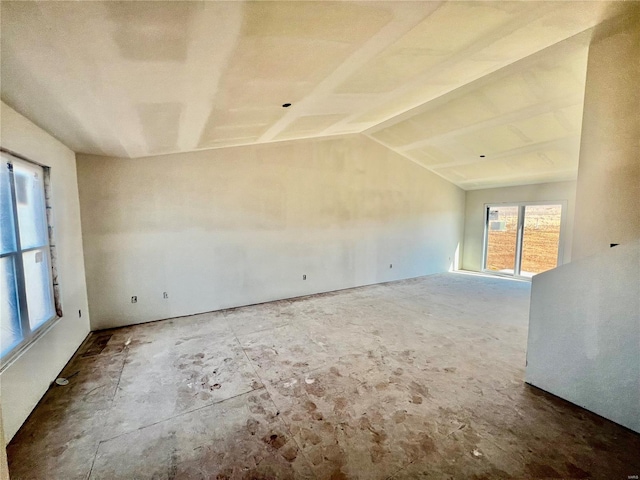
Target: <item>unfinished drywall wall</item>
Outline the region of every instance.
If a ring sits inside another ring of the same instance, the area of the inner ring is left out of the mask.
[[[9,480],[9,475],[7,457],[5,445],[6,445],[3,422],[2,421],[2,414],[1,401],[0,403],[0,449],[1,447],[0,456],[0,480]]]
[[[629,2],[627,15],[598,27],[589,51],[580,157],[576,190],[575,226],[573,234],[572,263],[533,278],[526,377],[527,382],[595,412],[640,433],[640,365],[638,354],[640,335],[640,170],[640,115],[640,93],[637,88],[640,78],[640,4]],[[622,244],[611,250],[610,243]]]
[[[484,240],[484,210],[486,204],[516,203],[523,202],[567,202],[567,207],[561,232],[560,246],[562,263],[568,263],[571,258],[572,233],[575,204],[576,182],[557,182],[522,186],[466,191],[465,229],[464,234],[464,245],[461,264],[463,269],[474,271],[482,271]]]
[[[78,170],[87,275],[93,330],[189,314],[447,271],[455,261],[463,227],[464,191],[360,134],[332,139],[305,140],[132,159],[125,159],[78,155]]]
[[[57,268],[63,316],[27,349],[0,373],[0,397],[6,441],[11,439],[63,367],[89,332],[89,316],[85,277],[76,170],[75,154],[61,143],[2,102],[0,106],[1,124],[1,146],[36,162],[50,167],[51,193],[55,245],[57,253]],[[83,317],[78,317],[81,309]]]
[[[4,426],[2,423],[2,402],[0,402],[0,447],[3,449],[0,452],[0,480],[9,480],[9,466],[7,462],[7,449],[5,448],[6,442],[4,438]]]
[[[536,386],[640,433],[640,365],[638,348],[640,337],[640,241],[634,241],[533,277],[527,358],[526,381]]]
[[[590,47],[587,71],[582,135],[576,195],[577,202],[573,249],[573,258],[580,258],[607,250],[611,243],[624,244],[640,237],[640,104],[640,3],[630,2],[629,13],[616,23],[602,25]]]

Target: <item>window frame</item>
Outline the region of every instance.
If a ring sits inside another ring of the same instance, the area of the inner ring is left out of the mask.
[[[559,237],[558,242],[557,267],[563,265],[564,249],[564,241],[567,216],[568,200],[546,200],[544,201],[504,202],[499,202],[485,203],[483,209],[483,245],[481,269],[482,273],[516,279],[530,281],[532,277],[525,276],[521,275],[522,253],[524,230],[524,223],[525,207],[530,206],[561,205],[561,215]],[[486,268],[488,253],[489,212],[492,207],[518,207],[518,213],[515,260],[513,274],[497,272]]]
[[[15,249],[7,253],[0,253],[0,258],[13,258],[16,281],[16,294],[19,304],[19,317],[22,335],[22,339],[8,350],[0,359],[0,373],[53,326],[62,316],[62,311],[58,286],[55,250],[55,243],[53,238],[52,209],[50,202],[50,167],[32,160],[0,146],[2,161],[0,168],[8,168],[9,172],[10,194],[12,202],[13,229],[15,237]],[[46,244],[30,247],[23,249],[21,244],[15,176],[13,169],[14,163],[13,158],[42,168],[43,177],[42,182],[42,196],[44,204],[46,227]],[[24,253],[39,250],[46,252],[48,264],[47,280],[53,313],[50,317],[32,329],[30,323],[27,299],[27,290],[23,257]]]

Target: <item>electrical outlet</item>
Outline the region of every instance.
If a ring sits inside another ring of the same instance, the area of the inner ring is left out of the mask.
[[[137,296],[132,296],[131,299],[131,303],[137,303]]]
[[[164,299],[168,299],[168,294],[167,292],[163,292],[163,297]]]
[[[306,280],[307,277],[306,274],[303,274],[303,280]]]

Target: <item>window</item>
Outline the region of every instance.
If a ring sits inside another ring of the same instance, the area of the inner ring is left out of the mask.
[[[560,238],[564,203],[546,204],[485,205],[485,237],[484,270],[496,273],[529,277],[556,267],[561,257]]]
[[[0,219],[1,223],[0,242],[0,358],[5,362],[10,356],[32,340],[39,331],[56,317],[50,239],[46,200],[46,185],[49,170],[4,152],[0,153],[2,160],[0,167]]]

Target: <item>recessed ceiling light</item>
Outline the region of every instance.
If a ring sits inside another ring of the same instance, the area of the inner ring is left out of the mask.
[[[291,103],[285,103],[281,106],[284,108],[287,108],[291,106]]]

